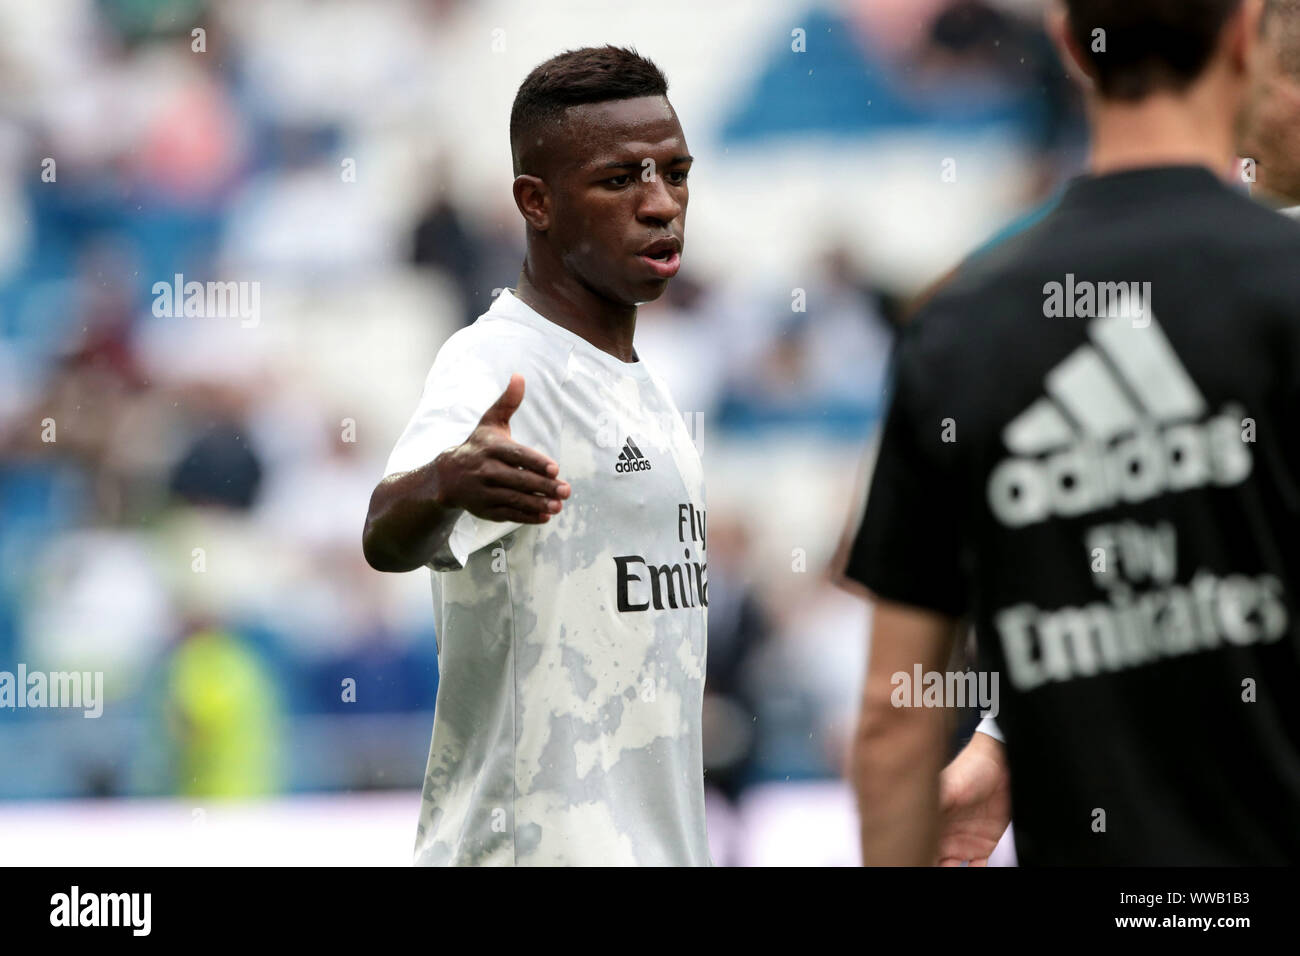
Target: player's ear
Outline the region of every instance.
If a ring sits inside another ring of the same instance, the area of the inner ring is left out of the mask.
[[[1055,48],[1059,57],[1072,77],[1084,87],[1090,89],[1095,85],[1095,69],[1089,57],[1088,51],[1083,50],[1075,40],[1073,28],[1068,12],[1063,2],[1056,0],[1045,10],[1045,29]],[[1099,41],[1104,42],[1104,36]]]
[[[516,177],[513,184],[513,194],[517,207],[529,226],[543,233],[549,229],[551,214],[551,196],[549,188],[542,178],[525,174]]]
[[[1243,0],[1225,26],[1224,37],[1234,73],[1249,74],[1256,57],[1260,54],[1264,22],[1265,0]]]

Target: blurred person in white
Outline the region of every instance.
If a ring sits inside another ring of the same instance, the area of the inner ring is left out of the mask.
[[[1254,63],[1251,87],[1239,126],[1238,154],[1256,160],[1256,177],[1252,197],[1292,217],[1300,219],[1300,0],[1268,0],[1263,17],[1261,47]],[[984,718],[970,742],[942,773],[940,799],[942,818],[938,861],[944,865],[984,865],[1011,822],[1010,777],[1002,732],[993,718]]]
[[[410,619],[405,588],[392,586],[411,582],[365,574],[366,565],[356,546],[356,526],[364,519],[374,483],[374,466],[346,427],[341,433],[331,425],[345,419],[341,412],[324,421],[304,423],[305,428],[321,436],[295,461],[269,471],[265,489],[258,499],[254,521],[267,535],[262,558],[278,593],[266,615],[300,655],[307,658],[343,653],[365,647],[368,634],[387,631],[390,624],[410,624],[412,632],[423,629]],[[419,595],[419,621],[427,620],[427,594]]]
[[[376,570],[398,572],[431,567],[440,679],[415,852],[420,865],[707,865],[701,737],[707,610],[704,490],[699,456],[670,393],[640,359],[633,343],[638,304],[658,298],[680,266],[691,158],[660,69],[633,51],[608,46],[564,52],[534,69],[518,89],[510,121],[515,202],[526,223],[527,252],[516,290],[503,290],[485,315],[450,338],[437,355],[415,414],[399,440],[371,502],[362,542],[367,559]]]
[[[702,424],[713,419],[723,378],[727,351],[727,344],[712,307],[715,291],[685,275],[678,275],[669,286],[666,295],[640,309],[637,327],[637,353],[656,369],[685,415],[696,415],[694,436],[698,446],[702,443]]]

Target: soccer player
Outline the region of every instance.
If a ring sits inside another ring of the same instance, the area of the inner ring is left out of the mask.
[[[1238,194],[1221,179],[1234,172],[1234,124],[1247,96],[1262,15],[1259,0],[1067,0],[1053,23],[1058,42],[1093,81],[1091,170],[1038,225],[970,263],[909,325],[898,352],[894,394],[867,508],[846,572],[876,594],[875,628],[854,762],[866,863],[925,863],[937,858],[943,710],[891,706],[892,674],[943,671],[963,616],[976,623],[982,667],[1002,674],[1000,709],[1021,863],[1217,864],[1300,862],[1300,649],[1295,620],[1300,561],[1300,453],[1293,443],[1300,386],[1300,228]]]
[[[595,865],[707,865],[701,738],[707,599],[704,490],[699,455],[664,384],[638,359],[633,340],[638,304],[656,299],[679,268],[692,159],[660,69],[633,51],[608,46],[567,51],[534,68],[518,89],[510,117],[515,199],[526,226],[526,256],[516,289],[503,290],[486,313],[440,348],[417,407],[373,495],[363,537],[367,560],[379,571],[431,568],[440,678],[415,851],[416,864]]]
[[[1251,191],[1252,198],[1293,218],[1300,218],[1300,0],[1266,0],[1259,53],[1255,58],[1250,91],[1240,122],[1239,154],[1256,160],[1256,179]],[[992,718],[985,718],[969,743],[943,772],[940,783],[941,826],[937,861],[942,865],[985,865],[1011,820],[1010,785],[1002,733]],[[977,256],[1037,221],[1055,205],[1055,200],[990,242]]]

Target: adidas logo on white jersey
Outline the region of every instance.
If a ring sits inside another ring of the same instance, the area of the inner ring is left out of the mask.
[[[1209,486],[1231,486],[1246,480],[1252,469],[1252,456],[1240,433],[1243,410],[1232,406],[1207,419],[1207,405],[1157,322],[1137,327],[1120,317],[1094,320],[1087,329],[1091,344],[1079,348],[1045,376],[1045,395],[1005,427],[1002,440],[1014,455],[995,466],[986,491],[993,514],[1005,525],[1018,528],[1058,516],[1079,516],[1123,503],[1143,502],[1161,494]]]
[[[615,464],[615,472],[622,473],[651,470],[651,464],[629,436],[625,440],[624,446]]]

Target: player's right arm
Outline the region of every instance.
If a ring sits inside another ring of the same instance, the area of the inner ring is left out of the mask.
[[[493,523],[540,524],[548,521],[571,491],[570,486],[558,478],[558,464],[546,455],[513,440],[509,421],[524,399],[524,378],[516,373],[495,403],[485,412],[465,441],[444,451],[422,467],[386,476],[373,492],[363,534],[363,549],[368,564],[379,571],[406,572],[429,564],[443,551],[457,521],[466,513]]]

